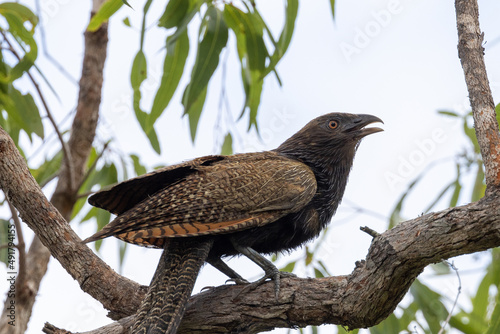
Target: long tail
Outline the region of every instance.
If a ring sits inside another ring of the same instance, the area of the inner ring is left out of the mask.
[[[212,246],[213,240],[187,240],[183,238],[172,238],[163,253],[147,294],[140,307],[137,313],[137,318],[132,328],[131,333],[148,334],[175,334],[183,317],[187,302],[190,296],[199,271],[205,261]]]

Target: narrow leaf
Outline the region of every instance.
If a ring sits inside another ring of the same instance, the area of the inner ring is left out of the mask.
[[[170,0],[167,5],[163,14],[159,20],[159,27],[172,28],[178,26],[185,17],[188,11],[189,1],[185,0]]]
[[[460,117],[460,115],[455,112],[446,110],[438,110],[438,113],[444,115],[452,117]]]
[[[484,196],[486,188],[484,181],[484,172],[483,165],[482,161],[478,160],[476,164],[477,164],[477,170],[474,185],[471,196],[471,202],[475,202],[482,198]]]
[[[233,154],[232,143],[232,138],[231,133],[228,133],[225,137],[224,141],[222,145],[221,151],[221,155],[231,155]]]
[[[186,109],[189,121],[191,137],[193,144],[196,136],[197,128],[203,107],[206,98],[207,90],[207,86],[198,97],[191,105],[189,109]],[[187,90],[190,85],[185,89]]]
[[[174,42],[170,42],[171,37],[168,38],[166,43],[167,51],[164,62],[163,73],[160,85],[154,99],[150,115],[146,126],[146,130],[149,131],[153,126],[155,122],[167,107],[172,97],[178,86],[180,80],[182,76],[185,64],[189,51],[189,42],[187,30],[177,38]]]
[[[330,5],[332,17],[333,20],[335,20],[335,0],[330,0]]]
[[[290,262],[286,265],[280,269],[280,271],[289,272],[293,272],[294,269],[296,264],[296,261],[291,261],[293,262]]]
[[[95,15],[91,19],[87,27],[87,30],[93,32],[99,29],[99,27],[113,15],[117,11],[121,8],[124,3],[122,0],[108,0],[103,4]]]
[[[134,170],[137,176],[145,174],[147,170],[146,169],[140,162],[140,160],[138,156],[133,154],[131,154],[130,157],[132,159],[134,167]]]
[[[211,77],[218,65],[219,61],[219,57],[222,50],[226,45],[228,37],[228,30],[223,18],[222,12],[214,6],[210,6],[207,11],[201,25],[200,36],[201,41],[198,46],[196,61],[192,71],[190,84],[187,86],[185,94],[183,98],[183,104],[185,107],[185,113],[188,113],[191,108],[191,105],[197,101],[202,101],[198,98],[206,88]]]

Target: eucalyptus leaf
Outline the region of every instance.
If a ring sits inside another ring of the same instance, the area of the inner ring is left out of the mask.
[[[199,100],[199,96],[205,91],[209,81],[218,65],[219,61],[219,57],[222,50],[226,45],[228,37],[228,29],[224,21],[222,12],[216,6],[209,6],[203,19],[201,25],[200,33],[199,37],[201,41],[198,46],[196,60],[191,75],[191,79],[183,97],[183,104],[185,108],[185,114],[190,112],[192,105],[196,102],[204,101],[204,98]]]
[[[165,57],[161,82],[153,102],[151,112],[146,123],[146,131],[150,131],[156,121],[166,108],[170,102],[172,97],[178,86],[180,80],[182,76],[185,64],[189,51],[189,42],[187,30],[171,43],[172,37],[167,38],[166,46],[167,50],[167,53]]]
[[[93,32],[99,29],[101,25],[105,22],[126,3],[122,0],[108,0],[103,4],[95,15],[91,19],[87,27],[87,30]]]

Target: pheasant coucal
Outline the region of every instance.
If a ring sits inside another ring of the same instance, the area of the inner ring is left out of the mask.
[[[116,185],[108,190],[100,191],[89,198],[89,203],[114,213],[117,217],[103,229],[84,241],[89,242],[112,236],[130,243],[165,249],[147,295],[140,307],[132,333],[175,333],[182,317],[199,270],[204,263],[208,262],[237,282],[246,282],[222,261],[223,257],[243,254],[260,266],[267,273],[261,281],[270,278],[275,279],[275,291],[279,292],[280,273],[275,266],[261,255],[291,250],[316,237],[330,221],[342,198],[357,148],[362,138],[383,130],[375,127],[365,128],[369,123],[382,122],[378,117],[364,114],[330,113],[314,119],[276,149],[266,152],[239,154],[231,156],[206,156],[176,165],[163,168]]]

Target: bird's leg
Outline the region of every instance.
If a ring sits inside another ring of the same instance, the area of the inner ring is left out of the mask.
[[[252,290],[256,288],[265,282],[269,278],[274,281],[275,288],[274,290],[276,299],[278,300],[280,287],[280,279],[287,277],[297,277],[293,273],[285,272],[280,272],[276,266],[273,263],[251,248],[249,247],[243,247],[239,245],[231,238],[231,241],[236,250],[251,260],[259,266],[264,270],[265,274],[262,278],[250,284],[249,284],[248,288]]]
[[[241,276],[235,271],[231,268],[220,258],[214,258],[216,259],[211,258],[213,259],[208,259],[207,262],[224,274],[230,278],[228,281],[232,281],[239,285],[242,284],[248,284],[249,282]]]

